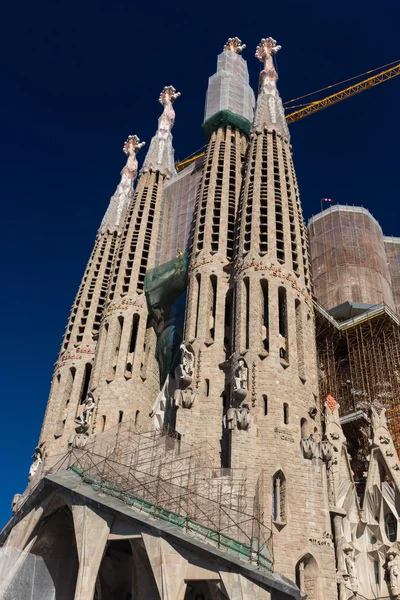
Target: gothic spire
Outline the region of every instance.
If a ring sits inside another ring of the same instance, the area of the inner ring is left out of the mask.
[[[159,97],[159,101],[164,107],[163,112],[158,121],[158,129],[151,141],[150,146],[143,165],[143,173],[158,171],[168,179],[172,177],[175,173],[174,158],[174,152],[172,144],[172,136],[171,131],[175,121],[175,112],[173,108],[173,103],[181,94],[174,89],[172,85],[164,87]]]
[[[285,139],[289,139],[289,133],[286,121],[282,102],[276,85],[278,78],[273,62],[273,57],[281,48],[272,37],[261,39],[260,44],[257,46],[255,55],[263,64],[263,68],[260,74],[259,89],[254,120],[252,128],[254,132],[262,132],[266,130],[270,131],[274,130]]]
[[[137,176],[138,168],[138,163],[136,157],[137,152],[145,145],[145,142],[141,142],[137,135],[129,135],[123,147],[123,151],[127,156],[127,162],[121,172],[121,179],[114,194],[111,198],[108,208],[103,218],[101,225],[99,229],[99,233],[103,233],[107,232],[112,233],[116,231],[120,233],[129,202],[132,196],[133,190],[133,183]]]

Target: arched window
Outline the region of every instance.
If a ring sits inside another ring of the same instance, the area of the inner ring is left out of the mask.
[[[265,417],[268,413],[268,400],[267,395],[263,395],[264,411],[264,415]]]
[[[243,280],[244,287],[245,301],[245,349],[249,349],[250,345],[250,286],[249,279],[248,277]]]
[[[303,418],[301,420],[301,439],[305,439],[309,437],[310,435],[310,430],[309,425],[307,419]]]
[[[307,594],[307,598],[319,598],[318,587],[319,576],[317,563],[314,557],[310,554],[307,554],[301,558],[296,565],[296,583],[300,590],[302,592]]]
[[[261,306],[262,312],[261,316],[262,340],[261,339],[262,348],[265,352],[269,352],[269,315],[268,292],[268,283],[266,280],[262,279],[260,283],[261,287]]]
[[[119,421],[117,422],[122,423],[123,417],[123,413],[124,415],[123,411],[119,411]]]
[[[205,396],[208,397],[210,392],[210,383],[209,379],[205,379],[204,388]]]
[[[106,415],[103,415],[102,418],[102,432],[104,432],[106,424]]]
[[[281,524],[286,524],[286,517],[287,513],[286,508],[286,479],[282,471],[277,472],[273,479],[273,519],[276,523]]]
[[[389,513],[385,518],[385,529],[386,535],[389,541],[392,542],[396,541],[397,537],[397,521],[393,514]]]
[[[140,415],[140,411],[138,409],[135,414],[135,426],[138,426],[139,424]]]
[[[283,414],[284,424],[289,424],[289,407],[287,403],[284,403],[283,406]]]
[[[278,304],[279,312],[278,310],[279,324],[279,355],[282,360],[289,362],[289,355],[288,332],[287,303],[286,288],[280,287],[278,289]]]

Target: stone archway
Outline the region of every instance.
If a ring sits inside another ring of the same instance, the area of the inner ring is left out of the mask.
[[[307,595],[307,600],[320,600],[318,579],[319,573],[318,565],[314,557],[310,554],[306,554],[296,563],[296,583],[300,590]]]

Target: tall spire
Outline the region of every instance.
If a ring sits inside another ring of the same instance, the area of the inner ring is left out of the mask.
[[[257,46],[255,55],[263,64],[263,68],[260,74],[259,89],[253,126],[253,131],[257,132],[270,131],[274,130],[285,139],[289,139],[289,133],[286,121],[282,102],[276,85],[278,78],[273,62],[273,57],[281,48],[272,37],[266,39],[262,38],[259,45]]]
[[[99,233],[112,233],[116,232],[120,234],[129,203],[133,193],[133,184],[137,176],[138,168],[138,164],[136,156],[137,152],[145,145],[145,142],[141,142],[137,135],[129,135],[123,146],[123,151],[127,156],[127,162],[121,172],[121,179],[114,194],[111,198],[110,202],[99,229]]]
[[[174,157],[174,152],[172,144],[172,136],[171,131],[175,121],[175,112],[173,108],[173,102],[181,95],[172,85],[164,87],[159,97],[159,101],[164,107],[163,112],[158,121],[158,128],[156,133],[152,140],[143,165],[143,173],[157,171],[169,179],[175,174]]]

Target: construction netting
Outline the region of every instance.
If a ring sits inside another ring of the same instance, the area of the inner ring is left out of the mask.
[[[147,271],[145,279],[145,291],[148,308],[155,321],[157,338],[156,355],[160,369],[161,385],[163,384],[168,374],[173,374],[175,368],[179,363],[180,356],[179,349],[183,336],[184,319],[186,302],[187,275],[189,255],[186,251],[172,260]]]
[[[227,110],[223,110],[218,112],[205,121],[202,126],[207,142],[209,141],[213,132],[218,130],[221,127],[231,127],[240,131],[249,137],[251,126],[251,122],[246,119]]]
[[[312,270],[315,294],[319,304],[327,310],[331,309],[345,302],[372,304],[384,303],[394,308],[390,276],[381,226],[365,208],[337,205],[310,219],[308,226]]]
[[[160,226],[157,242],[156,257],[155,265],[160,265],[176,257],[179,250],[185,252],[189,248],[192,226],[194,209],[197,191],[200,183],[202,172],[203,158],[199,158],[164,185],[161,213]]]
[[[227,110],[252,122],[254,113],[255,99],[254,93],[249,84],[249,76],[246,62],[240,55],[230,51],[224,51],[218,56],[217,65],[217,72],[209,78],[206,100],[204,121],[206,121],[216,113],[222,110]]]
[[[61,577],[62,567],[60,561],[46,559],[46,561],[41,557],[25,552],[19,550],[13,547],[0,548],[0,597],[4,600],[55,600],[56,596],[56,589],[53,580],[55,572],[59,573]],[[49,567],[50,567],[52,574],[50,574]]]
[[[384,237],[384,241],[391,279],[393,297],[396,311],[400,316],[400,238],[392,237]]]

